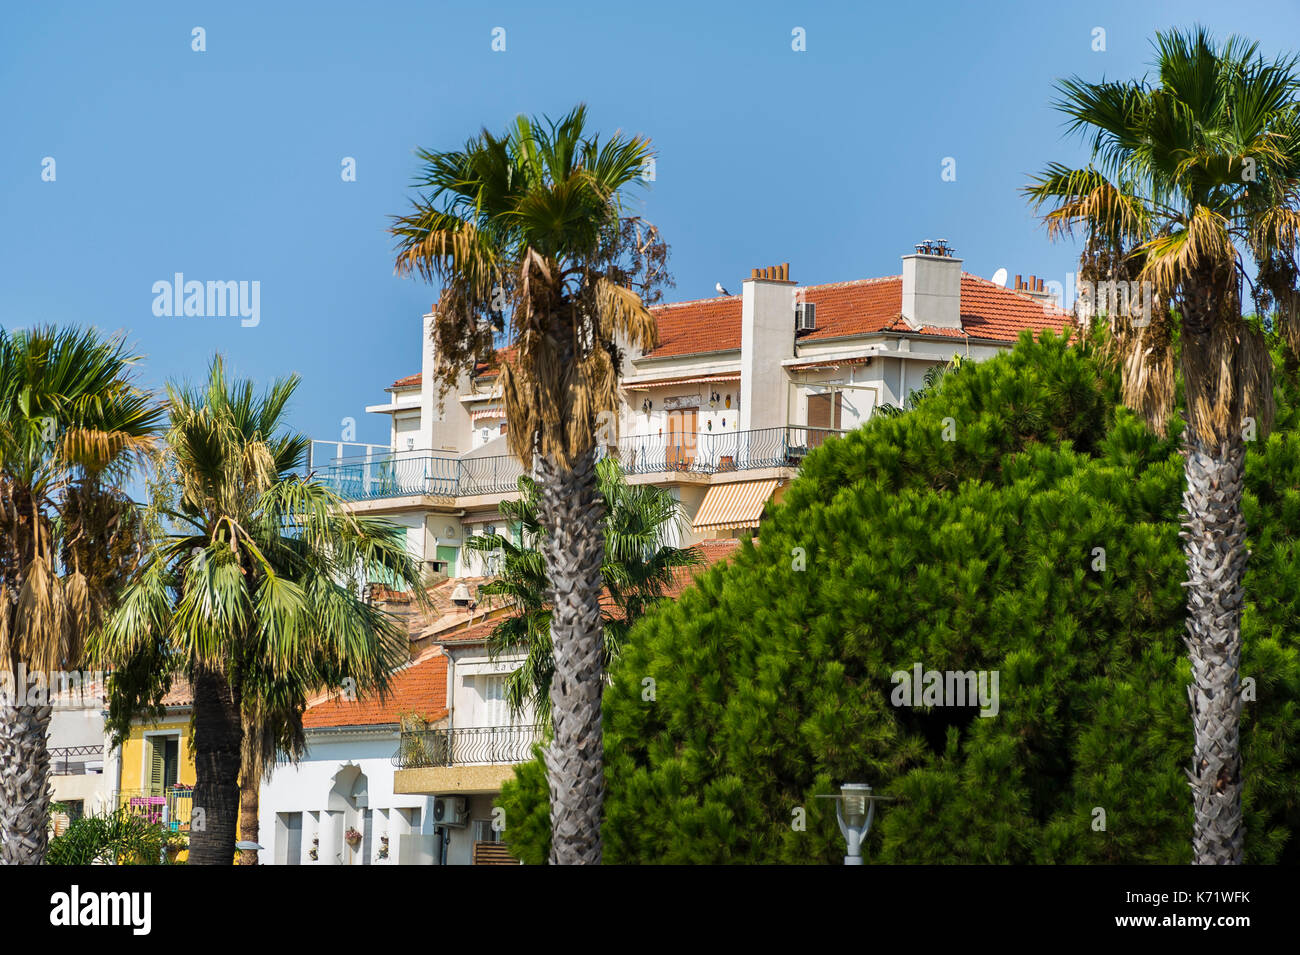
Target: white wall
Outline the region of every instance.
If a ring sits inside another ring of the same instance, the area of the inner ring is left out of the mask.
[[[334,734],[324,735],[308,732],[308,753],[297,766],[279,765],[270,780],[261,785],[259,820],[260,864],[285,864],[286,828],[281,814],[303,812],[301,865],[361,864],[360,849],[352,851],[342,837],[349,825],[364,831],[359,807],[329,809],[330,795],[337,774],[348,764],[358,766],[366,778],[366,804],[373,812],[373,840],[371,865],[401,864],[401,836],[410,833],[409,816],[400,810],[420,809],[420,832],[432,840],[432,797],[393,793],[394,768],[390,759],[399,747],[399,734],[395,731],[382,737]],[[389,858],[382,860],[377,858],[383,834],[389,837]],[[308,855],[314,837],[319,837],[318,860],[312,862]]]
[[[448,839],[446,865],[468,865],[472,863],[473,845],[474,821],[491,822],[495,794],[466,795],[467,823],[464,827],[447,827]]]
[[[433,316],[427,313],[422,320],[422,370],[420,426],[421,441],[417,442],[417,448],[460,452],[468,448],[470,417],[459,397],[468,391],[469,383],[468,376],[463,376],[455,388],[439,399],[439,385],[434,381],[434,370],[437,364],[437,352],[430,336]]]
[[[391,447],[397,451],[406,450],[410,441],[412,450],[424,450],[421,446],[422,437],[420,427],[420,413],[417,409],[413,411],[394,412],[393,417],[393,424],[391,436]]]
[[[793,283],[751,278],[743,283],[742,298],[741,387],[740,430],[754,430],[788,425],[788,374],[780,362],[794,356],[794,307],[796,287]]]

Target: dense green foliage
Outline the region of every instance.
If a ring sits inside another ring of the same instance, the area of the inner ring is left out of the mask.
[[[1188,863],[1192,808],[1185,774],[1191,751],[1179,521],[1182,468],[1176,437],[1160,439],[1115,401],[1116,385],[1090,350],[1048,336],[991,361],[952,372],[908,415],[880,418],[815,452],[762,528],[759,543],[705,574],[679,599],[653,610],[630,635],[603,701],[608,790],[604,831],[608,862],[836,862],[845,851],[830,802],[813,798],[851,780],[899,798],[880,812],[865,851],[872,862]],[[1244,677],[1256,682],[1243,722],[1248,862],[1295,861],[1300,769],[1300,640],[1300,422],[1297,387],[1278,368],[1276,429],[1250,446],[1246,511],[1252,547],[1244,615]],[[1000,710],[986,719],[973,707],[893,706],[891,673],[924,669],[998,672]],[[535,761],[521,767],[502,793],[512,851],[530,863],[544,860],[547,841],[545,773]],[[806,810],[806,831],[791,824]]]
[[[51,839],[45,862],[51,865],[145,865],[168,864],[174,861],[175,853],[185,846],[184,837],[174,832],[165,824],[151,821],[123,808],[113,812],[79,818],[71,822],[66,832]]]

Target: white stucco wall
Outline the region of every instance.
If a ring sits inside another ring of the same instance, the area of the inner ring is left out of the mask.
[[[259,821],[260,864],[285,864],[287,833],[283,813],[303,813],[301,863],[305,865],[362,865],[361,849],[351,850],[342,836],[349,826],[364,832],[362,812],[366,807],[373,811],[373,841],[370,865],[403,864],[400,836],[412,833],[409,810],[420,809],[420,832],[430,843],[433,838],[432,797],[392,793],[394,770],[391,760],[399,745],[399,733],[395,730],[379,738],[371,736],[309,733],[307,754],[297,766],[281,765],[261,787]],[[358,768],[365,779],[364,797],[350,801],[333,793],[339,773],[350,765]],[[383,834],[389,837],[389,858],[380,860],[378,855]],[[308,858],[313,838],[319,838],[318,861]]]
[[[391,447],[395,450],[400,451],[408,449],[408,443],[413,450],[421,450],[420,415],[419,409],[411,411],[402,411],[393,413],[393,422]]]
[[[794,307],[796,287],[793,283],[758,279],[744,281],[742,293],[741,398],[739,430],[752,430],[788,425],[788,375],[780,363],[794,354]]]

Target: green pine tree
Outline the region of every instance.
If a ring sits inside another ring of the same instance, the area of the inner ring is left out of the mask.
[[[865,850],[872,863],[1188,863],[1192,856],[1185,758],[1191,739],[1179,528],[1182,473],[1178,434],[1160,438],[1118,403],[1118,383],[1091,346],[1079,348],[1049,334],[1036,342],[1025,335],[1011,354],[949,374],[908,415],[880,418],[813,453],[753,545],[700,577],[678,600],[657,606],[631,633],[604,698],[608,794],[604,827],[608,862],[836,862],[845,850],[826,795],[846,782],[864,782],[898,799],[880,811]],[[1292,834],[1300,820],[1292,783],[1300,774],[1300,648],[1294,621],[1300,618],[1300,390],[1278,362],[1275,430],[1249,448],[1245,507],[1252,538],[1243,626],[1243,675],[1255,682],[1243,725],[1248,862],[1269,863],[1300,859]],[[925,668],[998,674],[997,715],[981,716],[977,707],[895,705],[893,673]],[[502,792],[512,852],[529,863],[545,860],[548,838],[545,775],[539,764],[527,763]]]

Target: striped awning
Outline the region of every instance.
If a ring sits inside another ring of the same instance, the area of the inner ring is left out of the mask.
[[[741,377],[740,372],[690,377],[685,377],[644,380],[639,380],[624,384],[625,389],[630,391],[645,390],[662,387],[688,384],[739,381]]]
[[[777,487],[778,479],[762,480],[722,484],[709,487],[692,524],[693,531],[698,531],[754,527],[758,525],[765,505]]]
[[[489,406],[471,411],[471,419],[474,421],[484,418],[500,418],[505,416],[504,409],[502,406]]]

